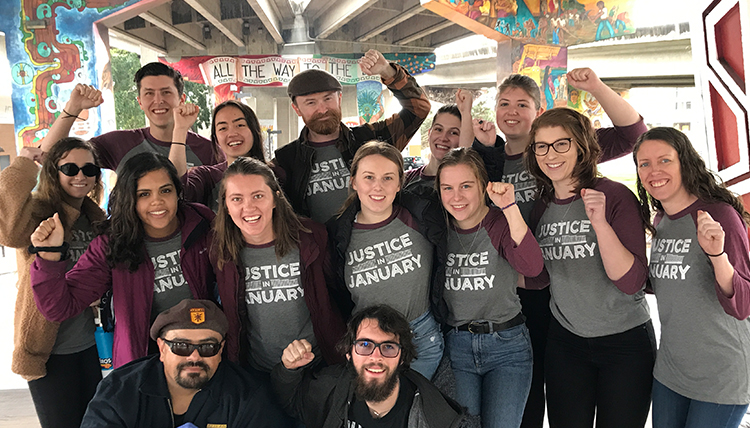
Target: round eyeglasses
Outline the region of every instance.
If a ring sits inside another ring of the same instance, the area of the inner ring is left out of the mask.
[[[551,144],[542,142],[537,142],[533,143],[533,151],[535,155],[540,156],[545,156],[549,152],[549,148],[552,147],[556,152],[561,154],[565,153],[569,151],[572,145],[572,138],[563,138],[557,140]]]
[[[364,356],[368,356],[372,354],[377,347],[380,351],[380,353],[383,357],[390,358],[394,358],[399,355],[401,348],[400,344],[393,342],[386,342],[378,343],[364,339],[354,341],[354,351],[359,355]]]

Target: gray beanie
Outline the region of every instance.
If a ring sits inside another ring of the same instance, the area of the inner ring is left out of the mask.
[[[324,70],[316,69],[309,69],[299,73],[293,77],[288,86],[287,91],[290,98],[294,101],[295,97],[305,95],[322,92],[335,91],[342,91],[342,87],[339,81],[332,75]]]

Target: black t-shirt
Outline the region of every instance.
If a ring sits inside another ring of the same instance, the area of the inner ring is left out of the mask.
[[[399,395],[396,404],[386,415],[381,418],[373,418],[366,403],[355,398],[349,410],[349,420],[347,428],[405,428],[408,424],[408,418],[416,390],[416,385],[401,375]]]

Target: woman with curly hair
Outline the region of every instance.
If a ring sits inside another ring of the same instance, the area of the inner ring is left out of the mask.
[[[750,325],[747,320],[750,315],[750,267],[747,225],[750,216],[739,198],[730,192],[709,170],[686,136],[673,128],[654,128],[641,136],[635,147],[633,155],[638,171],[637,185],[643,215],[648,218],[652,209],[657,213],[650,229],[653,235],[650,264],[650,281],[657,298],[661,327],[661,340],[654,370],[653,393],[653,426],[668,428],[687,428],[738,427],[750,403]]]
[[[31,237],[32,246],[39,248],[38,256],[31,267],[31,281],[37,306],[46,318],[53,321],[63,321],[77,314],[111,287],[115,319],[113,364],[116,368],[131,361],[157,351],[156,344],[149,339],[149,327],[158,314],[185,299],[209,299],[213,297],[214,277],[208,254],[210,243],[210,227],[214,214],[202,205],[182,202],[180,197],[182,188],[174,166],[165,156],[148,152],[136,155],[123,164],[116,184],[109,199],[108,218],[102,225],[102,234],[93,240],[74,268],[65,273],[66,260],[61,252],[47,252],[44,248],[63,246],[64,238],[59,213],[41,222]]]
[[[98,204],[102,189],[101,174],[92,144],[76,138],[64,138],[55,144],[49,153],[44,154],[40,149],[25,146],[11,165],[0,173],[0,204],[2,211],[0,218],[0,244],[17,248],[18,270],[18,291],[15,314],[12,370],[28,381],[31,394],[42,427],[79,427],[88,402],[93,396],[101,376],[94,336],[95,325],[89,304],[101,297],[101,293],[86,303],[69,319],[61,323],[47,321],[37,309],[31,288],[29,268],[35,257],[28,249],[30,242],[29,237],[40,222],[57,212],[69,246],[70,258],[61,265],[63,272],[73,266],[94,237],[92,224],[105,218]],[[41,171],[35,162],[42,162]]]

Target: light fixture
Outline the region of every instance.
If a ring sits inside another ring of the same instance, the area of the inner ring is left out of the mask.
[[[244,36],[250,36],[251,32],[251,25],[249,20],[244,20],[243,23],[242,27],[242,31]]]
[[[208,40],[212,38],[211,32],[211,28],[208,24],[204,24],[203,28],[202,29],[203,38],[204,40]]]

